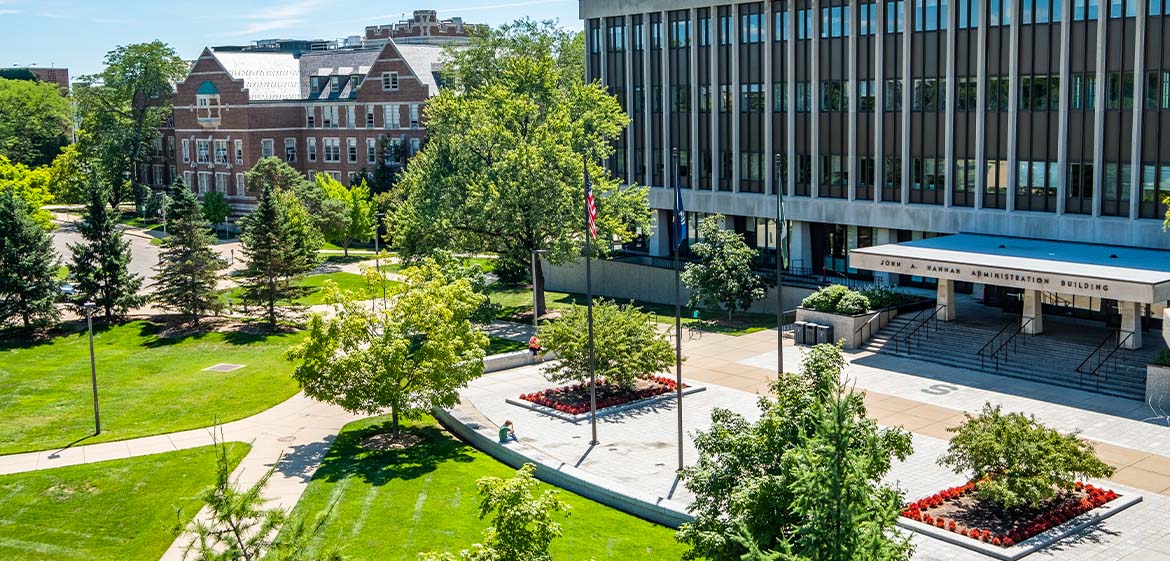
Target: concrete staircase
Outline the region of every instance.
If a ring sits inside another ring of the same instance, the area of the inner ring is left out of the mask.
[[[1153,354],[1152,346],[1134,351],[1118,351],[1116,365],[1107,375],[1095,376],[1082,375],[1075,370],[1095,350],[1094,346],[1045,335],[1019,335],[1016,341],[1008,344],[1006,356],[1001,356],[997,367],[994,359],[981,361],[979,351],[996,336],[997,330],[978,325],[965,325],[960,322],[931,322],[921,328],[908,342],[903,338],[913,330],[912,321],[913,313],[895,318],[864,345],[865,350],[967,369],[992,373],[1137,400],[1145,400],[1146,366]],[[1014,330],[1009,328],[1007,334],[999,337],[1001,342]]]

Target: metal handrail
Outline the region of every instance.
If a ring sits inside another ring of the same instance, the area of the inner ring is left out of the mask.
[[[906,325],[894,335],[895,348],[895,352],[899,352],[899,348],[898,336],[906,329],[912,327],[909,333],[908,333],[900,339],[909,346],[911,337],[915,337],[915,342],[920,342],[920,332],[923,327],[927,325],[933,325],[937,330],[937,317],[948,308],[947,304],[941,304],[933,309],[922,310]],[[922,314],[927,312],[931,312],[927,317],[921,318]]]
[[[1114,357],[1118,351],[1127,350],[1124,346],[1134,335],[1134,332],[1126,332],[1124,337],[1121,336],[1121,332],[1114,334],[1112,333],[1079,365],[1076,371],[1081,374],[1079,382],[1083,384],[1085,375],[1094,377],[1096,387],[1099,391],[1102,376],[1097,373],[1105,366],[1110,364],[1116,370],[1116,361]],[[1091,370],[1086,372],[1082,369],[1088,362],[1103,351],[1103,347],[1108,344],[1115,334],[1118,340],[1117,344],[1110,350],[1108,354],[1101,358]]]
[[[854,331],[854,340],[858,341],[857,335],[863,331],[867,327],[871,328],[869,335],[872,336],[873,334],[872,324],[880,318],[882,314],[887,313],[885,310],[879,310],[867,321],[856,329]],[[869,338],[863,335],[860,341],[864,341]]]
[[[895,348],[895,353],[900,351],[898,342],[902,339],[901,335],[906,330],[920,321],[920,316],[929,311],[928,309],[923,309],[917,313],[905,324],[889,338],[894,342]]]
[[[1009,343],[1012,344],[1012,349],[1016,350],[1016,340],[1023,340],[1022,338],[1017,339],[1018,336],[1025,333],[1025,329],[1032,323],[1034,318],[1023,318],[1023,320],[1017,329],[999,345],[989,356],[995,359],[995,368],[998,372],[1000,362],[1001,352],[1005,362],[1006,362],[1007,353],[1006,348]],[[982,368],[982,359],[981,366]]]
[[[986,352],[989,347],[997,342],[999,339],[1008,329],[1021,323],[1019,319],[1014,319],[1004,324],[1000,329],[977,353],[980,357],[981,361],[981,368],[985,367],[984,358],[988,356]]]

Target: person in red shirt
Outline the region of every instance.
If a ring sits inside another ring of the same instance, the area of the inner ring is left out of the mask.
[[[540,341],[537,335],[534,334],[528,341],[528,347],[533,357],[535,356],[540,352],[541,348]]]

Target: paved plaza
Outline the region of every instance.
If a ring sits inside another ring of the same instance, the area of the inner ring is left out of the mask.
[[[961,423],[964,411],[978,411],[986,401],[1003,405],[1006,410],[1034,413],[1042,422],[1064,431],[1079,431],[1094,443],[1102,458],[1119,469],[1110,481],[1098,482],[1123,494],[1141,494],[1144,501],[1077,536],[1067,539],[1028,559],[1139,561],[1170,558],[1170,520],[1163,515],[1170,507],[1170,427],[1138,402],[883,355],[860,353],[847,355],[846,374],[865,395],[869,412],[881,425],[902,427],[914,434],[914,455],[894,467],[887,480],[903,489],[908,499],[919,498],[965,481],[935,462],[947,448],[947,428]],[[587,421],[575,424],[505,403],[504,399],[551,386],[542,378],[539,365],[485,375],[463,392],[463,410],[497,425],[512,419],[522,444],[560,461],[612,482],[616,489],[629,489],[684,508],[693,498],[675,476],[677,457],[677,404],[672,400],[598,419],[599,446],[589,447],[590,427]],[[684,397],[684,429],[688,434],[708,426],[711,410],[720,406],[756,419],[758,394],[766,391],[776,367],[775,330],[737,337],[709,334],[684,342],[684,380],[707,390]],[[972,551],[915,534],[916,560],[973,560],[986,558]],[[802,350],[789,342],[785,349],[785,370],[798,371]],[[696,458],[690,437],[684,442],[684,455],[688,464]]]

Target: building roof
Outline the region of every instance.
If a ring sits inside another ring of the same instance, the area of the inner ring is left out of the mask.
[[[435,45],[413,44],[394,44],[404,59],[428,88],[430,95],[436,95],[438,91],[439,80],[438,76],[443,53],[443,47]]]
[[[867,269],[1025,288],[1043,284],[1047,291],[1111,297],[1118,297],[1101,293],[1099,283],[1117,282],[1119,288],[1140,288],[1146,303],[1166,300],[1170,295],[1170,251],[1098,244],[1092,244],[975,234],[958,234],[907,242],[850,250],[851,266]],[[1093,281],[1092,287],[1081,287],[1081,281]]]
[[[275,100],[296,99],[300,97],[300,70],[297,59],[290,53],[243,52],[232,51],[213,51],[214,56],[233,78],[244,81],[244,86],[249,92],[250,100]]]
[[[347,80],[341,91],[335,94],[331,93],[328,88],[324,88],[316,95],[311,95],[310,76],[330,76],[334,75],[347,76],[354,74],[367,74],[379,55],[379,50],[340,50],[335,51],[314,52],[301,55],[299,62],[299,98],[304,99],[347,99],[351,95],[354,85]]]

